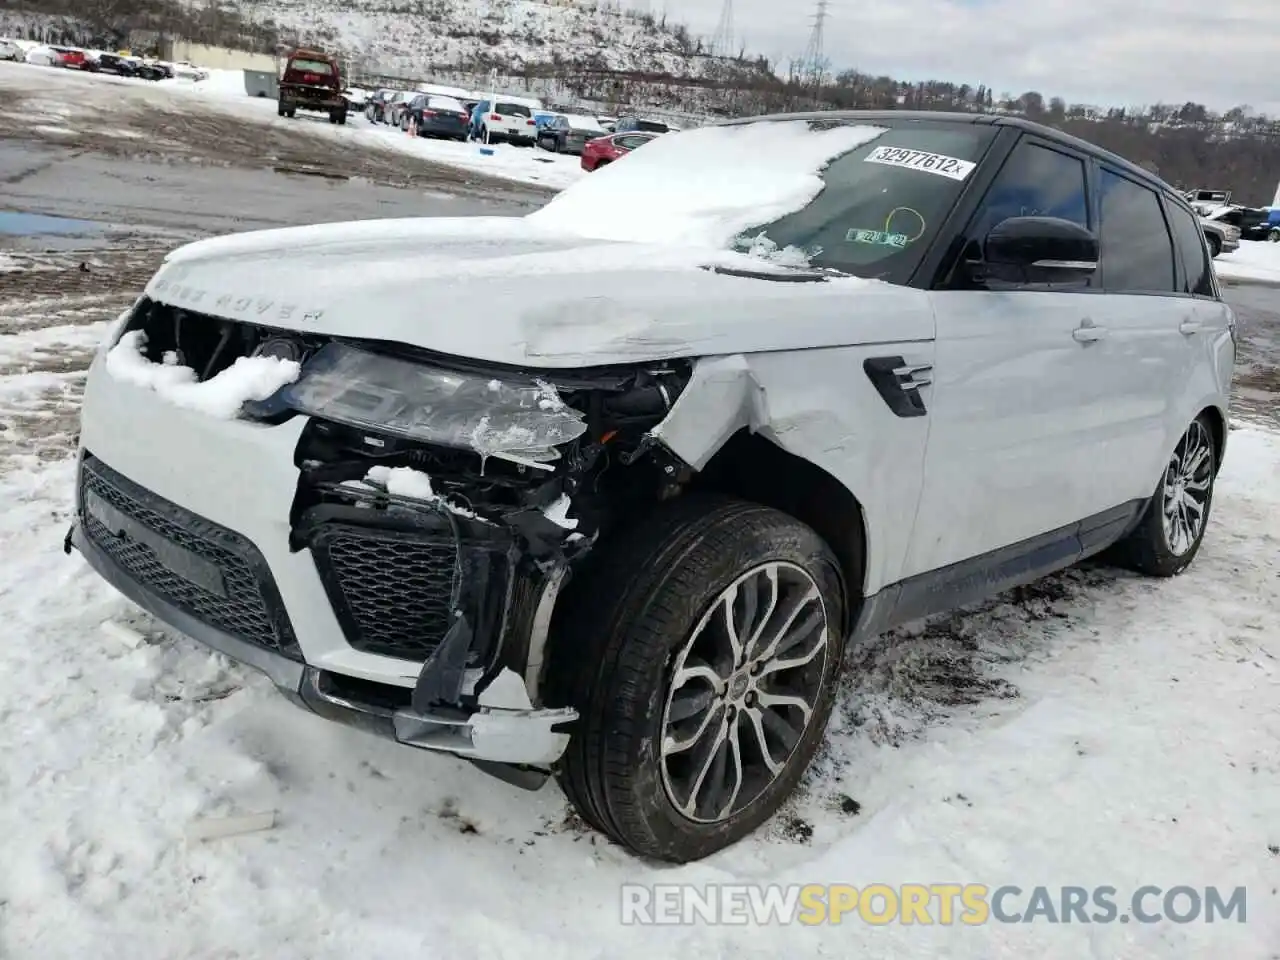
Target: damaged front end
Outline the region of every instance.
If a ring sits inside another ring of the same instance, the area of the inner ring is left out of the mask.
[[[510,754],[506,770],[490,770],[515,781],[552,761],[572,711],[544,709],[540,695],[548,634],[557,595],[578,563],[611,528],[677,491],[689,470],[652,437],[689,380],[692,363],[681,361],[552,373],[497,367],[381,342],[337,340],[245,324],[143,302],[127,327],[145,332],[146,359],[190,367],[206,382],[242,357],[269,356],[300,363],[301,376],[264,400],[245,403],[240,417],[268,425],[306,416],[293,459],[299,476],[290,518],[290,551],[309,551],[346,641],[356,651],[401,662],[400,678],[417,675],[412,688],[308,668],[298,695],[315,712],[357,725],[393,725],[395,740],[468,756],[480,763]],[[497,723],[506,708],[545,720],[531,747],[492,745],[506,735]],[[485,751],[468,751],[469,737],[492,737]]]
[[[310,550],[348,642],[357,650],[424,663],[408,702],[415,715],[472,710],[491,683],[507,670],[522,680],[531,706],[538,706],[546,644],[555,598],[575,563],[607,528],[673,487],[681,468],[647,446],[646,435],[666,414],[689,375],[684,367],[669,366],[558,377],[555,383],[514,372],[445,368],[423,358],[334,342],[309,359],[299,381],[249,412],[267,420],[297,411],[311,417],[296,451],[300,480],[291,523],[293,550]]]

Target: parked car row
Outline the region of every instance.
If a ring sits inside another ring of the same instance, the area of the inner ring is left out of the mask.
[[[547,109],[538,99],[514,96],[478,97],[458,88],[424,86],[413,92],[383,88],[365,96],[362,112],[370,123],[385,124],[422,136],[538,147],[550,152],[580,156],[583,169],[590,171],[604,166],[659,135],[679,129],[668,123],[635,115],[616,117],[593,114],[587,110],[561,112]]]
[[[207,71],[186,61],[168,61],[137,56],[123,52],[111,52],[8,38],[0,38],[0,60],[23,62],[35,65],[138,78],[153,81],[178,78],[197,81],[207,79],[209,75]]]

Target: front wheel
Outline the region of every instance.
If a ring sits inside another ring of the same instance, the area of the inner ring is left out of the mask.
[[[1221,252],[1221,241],[1217,236],[1209,235],[1206,238],[1211,258],[1217,258]]]
[[[845,590],[839,565],[827,544],[811,528],[771,508],[729,499],[693,497],[660,510],[596,551],[592,564],[568,595],[548,678],[548,699],[576,707],[580,715],[557,777],[582,818],[637,854],[674,862],[697,860],[744,838],[768,819],[791,794],[820,744],[834,700],[844,641]]]
[[[1194,559],[1201,545],[1209,516],[1218,464],[1214,434],[1206,416],[1203,414],[1191,423],[1175,448],[1139,526],[1118,546],[1121,561],[1139,572],[1155,577],[1172,577],[1186,569]]]

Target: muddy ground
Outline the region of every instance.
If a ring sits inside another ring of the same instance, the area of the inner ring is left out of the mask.
[[[59,72],[57,89],[44,90],[32,81],[41,74],[23,71],[0,76],[0,141],[88,153],[136,163],[197,165],[228,169],[273,170],[345,181],[354,179],[394,187],[441,192],[463,197],[539,203],[553,195],[551,189],[486,176],[390,149],[374,140],[353,137],[336,140],[327,134],[325,116],[302,114],[291,124],[263,123],[222,109],[218,102],[185,101],[156,88],[118,83],[107,77],[69,77]],[[354,116],[350,124],[364,121]]]

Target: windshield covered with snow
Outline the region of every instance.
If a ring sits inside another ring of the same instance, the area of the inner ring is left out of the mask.
[[[664,135],[565,191],[528,219],[549,228],[602,239],[738,250],[786,265],[821,267],[898,282],[906,279],[959,195],[996,132],[990,125],[894,119],[869,124],[839,121],[780,120],[711,127]]]

